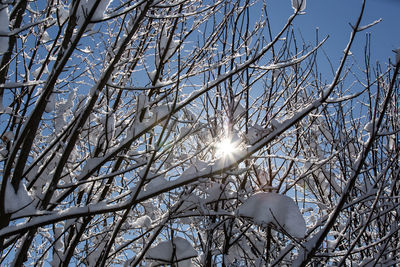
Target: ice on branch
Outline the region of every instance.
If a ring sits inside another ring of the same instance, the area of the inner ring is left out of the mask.
[[[8,8],[6,4],[0,4],[0,55],[7,52],[8,51],[8,47],[9,37],[3,35],[7,35],[9,32],[9,19]]]
[[[149,249],[146,256],[147,259],[155,260],[161,264],[168,264],[180,262],[187,260],[194,257],[197,257],[198,253],[193,247],[191,243],[185,239],[180,237],[174,237],[172,241],[170,240],[164,241],[160,243],[154,247]]]
[[[265,227],[272,224],[278,230],[288,234],[293,237],[298,238],[304,238],[306,233],[306,223],[296,203],[288,196],[270,192],[256,193],[250,197],[238,208],[237,213],[240,216],[251,218],[255,224]]]
[[[305,10],[306,6],[306,0],[291,0],[292,4],[292,7],[296,13],[297,12],[299,11],[301,12]]]

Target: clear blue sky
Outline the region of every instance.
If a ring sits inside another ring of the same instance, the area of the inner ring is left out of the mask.
[[[301,16],[297,17],[294,23],[295,29],[300,31],[307,42],[314,43],[315,39],[315,30],[318,26],[321,39],[329,33],[330,37],[324,47],[329,56],[336,67],[350,36],[351,29],[349,23],[354,24],[359,14],[362,0],[307,0],[306,14]],[[381,23],[358,34],[355,45],[351,50],[358,58],[363,55],[363,51],[365,43],[365,33],[371,33],[371,40],[372,64],[378,60],[383,64],[387,63],[389,57],[394,59],[393,49],[400,47],[400,0],[366,0],[366,10],[362,21],[362,25],[368,24],[380,18],[384,19]],[[272,25],[280,27],[286,22],[287,18],[293,11],[290,0],[269,0],[269,13]]]

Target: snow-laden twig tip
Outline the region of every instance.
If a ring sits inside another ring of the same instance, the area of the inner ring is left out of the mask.
[[[306,0],[291,0],[292,6],[292,7],[296,13],[297,12],[299,11],[301,12],[305,10],[306,6]]]
[[[359,30],[359,32],[367,29],[381,22],[382,20],[382,18],[381,18],[377,20],[376,20],[373,22],[367,25],[358,27],[357,30],[358,32]]]

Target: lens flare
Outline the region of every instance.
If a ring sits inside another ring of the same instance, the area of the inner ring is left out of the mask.
[[[233,143],[231,138],[223,138],[220,142],[216,144],[216,152],[217,156],[222,156],[224,157],[232,155],[237,149],[237,145],[234,141]]]

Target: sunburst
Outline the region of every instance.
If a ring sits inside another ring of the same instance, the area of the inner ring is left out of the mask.
[[[237,150],[238,152],[238,146],[239,146],[238,142],[234,141],[232,137],[224,137],[215,145],[216,149],[216,153],[217,157],[227,157],[232,156]]]

